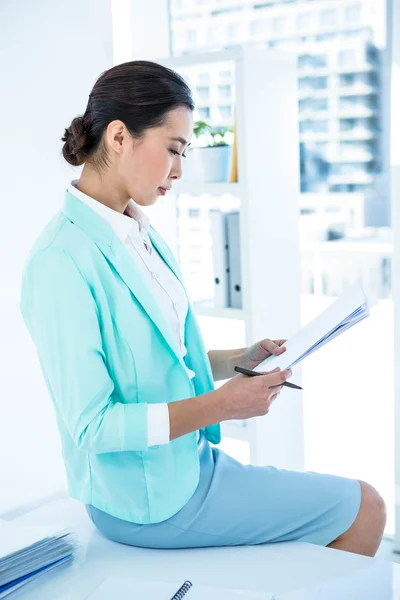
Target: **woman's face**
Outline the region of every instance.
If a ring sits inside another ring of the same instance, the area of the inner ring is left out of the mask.
[[[170,111],[163,126],[147,130],[145,137],[139,141],[135,141],[126,129],[121,138],[115,165],[118,184],[124,188],[123,192],[141,206],[149,206],[155,203],[158,197],[163,195],[159,188],[171,188],[174,181],[182,176],[182,172],[184,157],[182,156],[190,143],[193,130],[193,119],[192,112],[187,106],[181,106]],[[181,138],[183,142],[173,138]]]

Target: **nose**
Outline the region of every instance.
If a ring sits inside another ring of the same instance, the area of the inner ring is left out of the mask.
[[[170,175],[171,179],[180,179],[182,176],[182,161],[177,159],[174,163],[173,167],[171,170]]]

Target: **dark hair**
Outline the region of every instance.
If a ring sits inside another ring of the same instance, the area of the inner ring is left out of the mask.
[[[61,140],[65,142],[62,149],[62,153],[67,162],[77,167],[89,159],[95,168],[100,169],[108,166],[108,156],[103,140],[103,134],[109,123],[115,120],[122,120],[133,137],[142,139],[147,129],[164,125],[168,111],[185,104],[190,110],[194,111],[194,104],[189,86],[178,73],[157,63],[141,60],[136,60],[117,65],[102,73],[93,86],[84,114],[73,119],[71,125],[67,128]]]

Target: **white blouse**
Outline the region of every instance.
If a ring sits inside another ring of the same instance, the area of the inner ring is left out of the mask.
[[[186,294],[180,282],[168,266],[154,249],[148,235],[149,219],[131,199],[123,215],[82,192],[75,187],[79,180],[73,180],[68,188],[68,192],[73,195],[93,210],[108,223],[127,249],[142,271],[158,302],[163,306],[167,319],[178,342],[183,357],[188,353],[184,343],[184,331],[188,305]],[[148,404],[148,446],[165,444],[170,442],[170,429],[168,403],[163,402],[154,404]],[[195,373],[186,367],[190,378],[194,377]],[[197,440],[199,436],[197,431]]]

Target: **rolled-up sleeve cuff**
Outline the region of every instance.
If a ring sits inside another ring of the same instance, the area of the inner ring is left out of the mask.
[[[168,404],[166,403],[159,403],[157,404],[148,404],[147,407],[148,441],[148,446],[160,445],[169,443],[170,439],[170,426]]]

